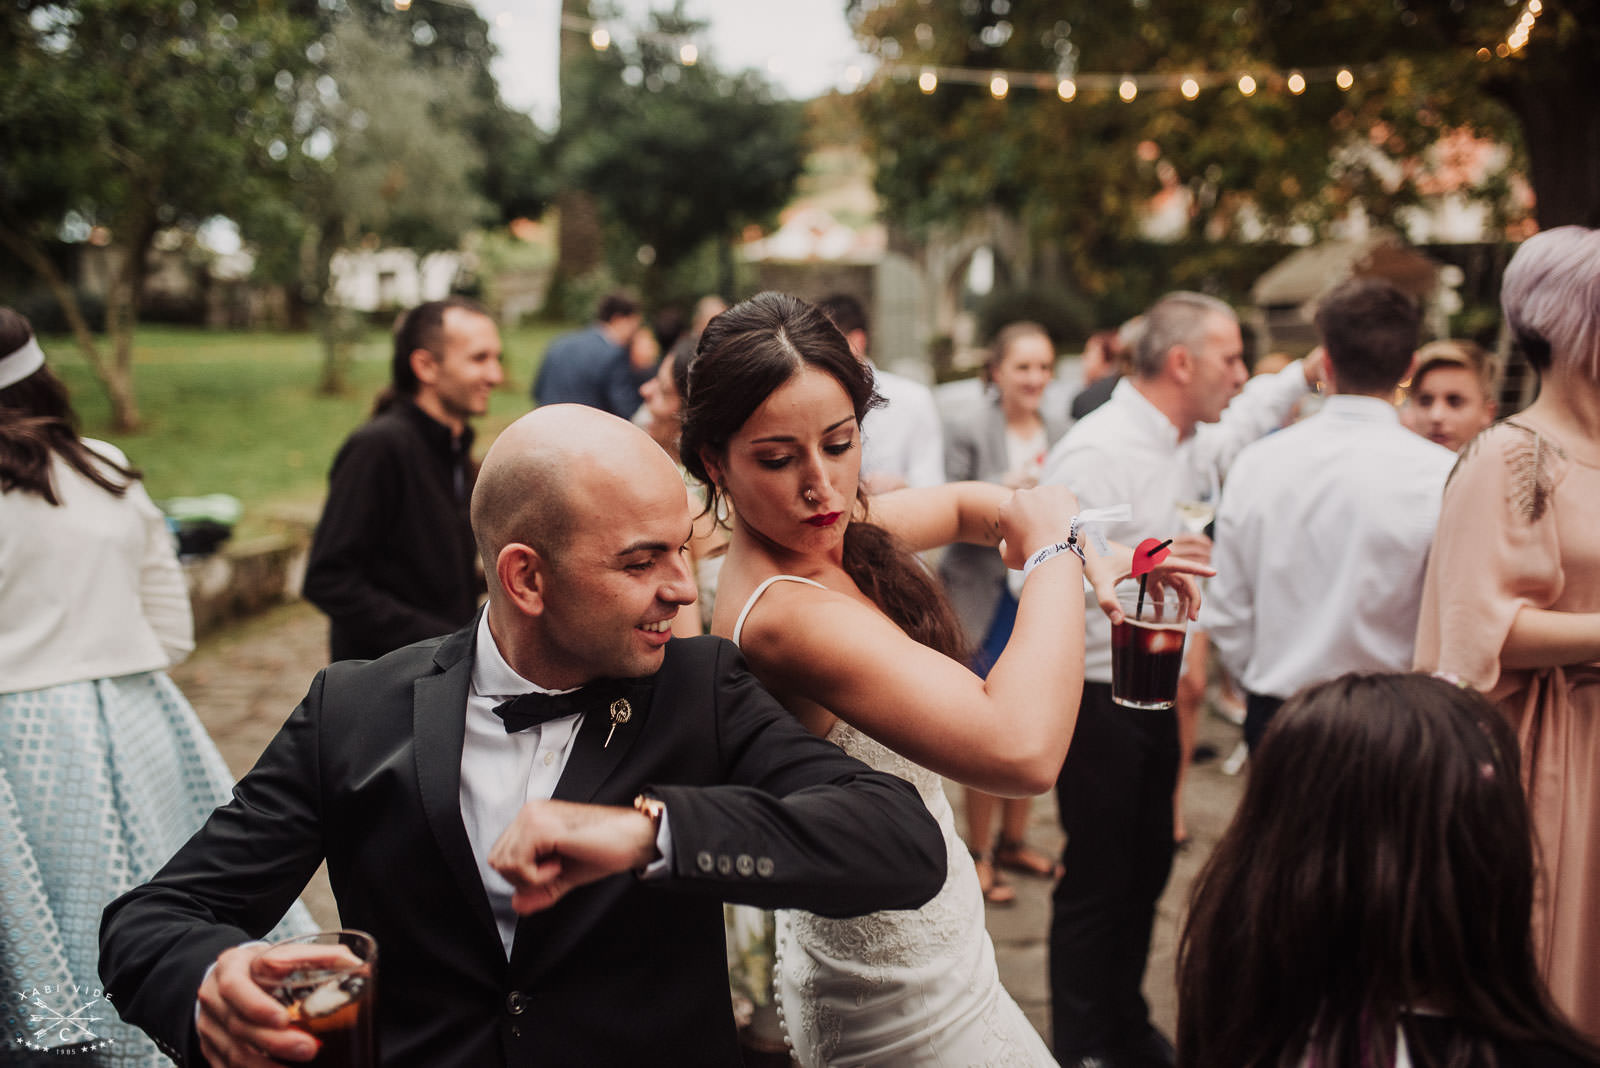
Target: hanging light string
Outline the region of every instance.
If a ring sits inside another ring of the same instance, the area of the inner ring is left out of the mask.
[[[1360,79],[1371,79],[1383,73],[1382,64],[1312,68],[1286,71],[1257,71],[1124,74],[1094,73],[1062,74],[901,63],[881,64],[876,77],[904,82],[913,80],[926,95],[935,92],[941,82],[985,86],[996,99],[1003,99],[1014,87],[1054,93],[1064,101],[1071,101],[1084,93],[1115,93],[1127,103],[1148,92],[1176,91],[1192,101],[1205,89],[1232,87],[1248,97],[1261,89],[1282,89],[1299,96],[1312,84],[1328,82],[1347,92]]]
[[[1285,90],[1299,96],[1311,85],[1330,82],[1343,91],[1350,91],[1357,81],[1379,77],[1385,72],[1382,64],[1326,66],[1317,68],[1259,71],[1121,74],[1084,72],[1066,75],[1056,72],[1028,71],[892,62],[879,65],[871,81],[887,78],[903,82],[913,80],[925,94],[933,94],[941,82],[985,86],[997,100],[1008,96],[1013,87],[1054,93],[1063,101],[1072,101],[1081,93],[1114,93],[1126,103],[1145,93],[1178,91],[1185,99],[1194,100],[1204,90],[1231,86],[1245,96],[1252,96],[1259,90]],[[1520,52],[1527,44],[1534,26],[1544,9],[1543,0],[1526,0],[1516,22],[1495,48],[1481,47],[1475,53],[1480,60],[1505,59]],[[562,31],[585,34],[594,50],[605,51],[616,41],[608,26],[600,20],[565,14],[559,19]],[[699,59],[699,48],[683,35],[633,30],[628,36],[672,48],[684,66],[693,66]],[[391,0],[397,10],[408,10],[412,0]],[[471,0],[433,0],[469,8]],[[511,20],[509,11],[496,19],[503,25]]]

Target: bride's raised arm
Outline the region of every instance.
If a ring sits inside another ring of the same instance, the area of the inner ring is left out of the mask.
[[[779,692],[806,698],[919,764],[964,783],[1000,794],[1023,796],[1046,792],[1054,782],[1072,736],[1083,679],[1083,567],[1073,552],[1063,551],[1035,568],[1022,588],[1016,626],[1006,649],[985,681],[955,660],[915,642],[879,612],[845,594],[796,583],[776,583],[759,600],[746,620],[741,645],[757,675]],[[1061,487],[1001,494],[1009,499],[987,520],[1007,542],[1007,563],[1020,568],[1030,555],[1064,537],[1076,508],[1075,498]]]

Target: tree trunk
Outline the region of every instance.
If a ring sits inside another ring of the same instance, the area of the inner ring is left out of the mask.
[[[12,225],[12,220],[8,219],[0,227],[0,242],[41,278],[58,302],[76,342],[97,380],[111,399],[112,393],[106,366],[83,311],[75,290],[62,276],[56,266],[36,243],[29,239],[21,227]]]
[[[594,199],[581,189],[568,189],[557,194],[555,204],[559,220],[557,258],[546,300],[546,315],[561,317],[570,310],[562,307],[572,283],[594,272],[601,264],[602,236],[599,218]],[[564,123],[574,110],[567,95],[566,73],[591,45],[583,33],[563,26],[559,31],[560,46],[561,116]],[[586,23],[591,17],[587,0],[561,0],[561,20],[576,26]],[[593,309],[584,309],[582,314],[587,315]]]
[[[1570,224],[1600,227],[1600,109],[1579,102],[1592,99],[1595,49],[1600,46],[1600,36],[1590,24],[1580,30],[1556,39],[1536,37],[1516,75],[1488,83],[1487,90],[1505,103],[1518,118],[1529,163],[1529,179],[1536,197],[1535,214],[1541,229]],[[1584,3],[1572,6],[1571,17],[1588,21],[1600,14],[1600,4]]]
[[[332,300],[331,261],[340,246],[346,227],[341,219],[331,218],[323,221],[318,228],[314,249],[309,288],[315,291],[314,318],[323,350],[323,356],[317,389],[318,393],[327,396],[342,395],[348,388],[349,369],[352,361],[352,343],[359,332],[351,322],[351,312]]]
[[[146,266],[146,259],[157,227],[154,211],[136,209],[126,225],[118,228],[128,237],[124,262],[114,274],[106,297],[106,326],[112,345],[112,360],[107,369],[106,383],[111,402],[113,427],[119,432],[132,434],[143,426],[134,384],[133,349]]]

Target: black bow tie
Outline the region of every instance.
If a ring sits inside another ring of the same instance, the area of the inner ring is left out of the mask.
[[[535,692],[524,693],[499,704],[492,711],[503,720],[506,733],[514,733],[557,719],[584,712],[598,703],[603,703],[606,696],[602,688],[587,686],[577,690],[558,694]]]

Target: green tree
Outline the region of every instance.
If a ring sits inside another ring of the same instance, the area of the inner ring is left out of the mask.
[[[495,213],[480,191],[485,157],[469,128],[479,112],[472,71],[453,65],[419,67],[403,25],[345,17],[315,43],[315,65],[284,86],[281,104],[297,117],[296,141],[269,146],[287,163],[282,197],[259,204],[245,215],[245,232],[266,248],[280,250],[264,267],[273,274],[297,276],[300,297],[314,308],[325,348],[320,391],[334,394],[344,389],[352,341],[360,330],[353,312],[338,305],[332,292],[332,261],[338,250],[355,248],[369,238],[423,252],[457,247],[462,236]]]
[[[652,27],[627,48],[617,45],[564,68],[562,127],[554,143],[565,187],[585,190],[598,202],[601,217],[612,226],[612,263],[625,270],[645,248],[642,291],[648,302],[656,297],[671,272],[711,242],[719,252],[719,288],[732,290],[732,241],[747,225],[766,223],[788,201],[804,163],[803,111],[798,104],[777,100],[770,85],[755,73],[725,74],[705,61],[683,64],[677,42],[692,40],[700,25],[685,18],[680,11],[654,13]]]
[[[227,211],[256,195],[272,165],[266,150],[285,118],[273,102],[274,85],[304,34],[299,23],[272,5],[242,5],[213,0],[15,0],[0,15],[0,168],[0,244],[40,276],[61,304],[79,346],[110,397],[117,429],[128,432],[141,424],[131,361],[147,255],[159,227]],[[69,213],[108,232],[119,261],[105,300],[111,354],[104,353],[89,328],[71,281],[54,264],[48,252]]]
[[[1188,223],[1189,237],[1284,236],[1297,226],[1319,232],[1357,200],[1376,221],[1393,225],[1422,195],[1430,180],[1426,150],[1451,130],[1465,130],[1525,150],[1541,224],[1596,220],[1600,196],[1600,112],[1571,105],[1599,59],[1600,5],[1596,0],[1549,0],[1526,48],[1504,59],[1493,54],[1517,18],[1517,8],[1455,0],[1343,0],[1315,5],[1302,0],[1245,0],[1238,7],[1197,0],[1038,3],[1034,0],[970,0],[959,5],[887,4],[850,0],[846,8],[862,42],[899,73],[881,78],[859,97],[881,195],[890,218],[914,232],[969,219],[995,207],[1021,221],[1039,250],[1065,258],[1071,275],[1093,296],[1114,293],[1125,283],[1120,253],[1137,234],[1143,207],[1165,185],[1184,184],[1195,210]],[[1041,73],[1038,84],[1018,84],[1001,100],[985,86],[945,81],[929,96],[915,82],[921,66]],[[1356,75],[1348,91],[1322,76],[1294,94],[1283,75],[1342,64]],[[1503,212],[1509,210],[1507,178],[1499,173],[1470,192]],[[1125,73],[1146,79],[1131,103],[1092,76]],[[1176,86],[1187,74],[1208,82],[1191,101]],[[1075,79],[1078,94],[1068,102],[1056,94],[1059,79]],[[1251,71],[1260,85],[1252,96],[1241,93],[1235,80]]]

